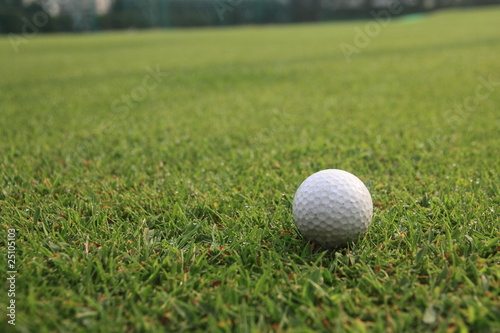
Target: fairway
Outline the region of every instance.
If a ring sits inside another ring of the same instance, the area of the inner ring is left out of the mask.
[[[500,89],[500,7],[479,9],[439,11],[419,17],[393,19],[382,26],[374,20],[333,23],[73,34],[35,35],[16,45],[5,35],[0,40],[0,231],[2,284],[0,290],[1,332],[500,332],[500,227],[499,223]],[[345,248],[330,252],[304,239],[294,225],[291,202],[301,182],[316,171],[331,168],[347,170],[363,180],[372,195],[375,216],[365,237]],[[358,34],[375,25],[379,28],[360,40]],[[14,327],[10,321],[8,305],[15,304]],[[344,45],[357,49],[347,57]]]

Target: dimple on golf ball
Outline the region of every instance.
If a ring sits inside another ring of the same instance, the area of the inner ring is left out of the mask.
[[[373,207],[371,195],[363,182],[351,173],[336,169],[327,169],[315,173],[307,178],[300,186],[295,194],[293,202],[293,215],[295,224],[304,237],[327,247],[340,247],[356,239],[367,231],[372,219]]]

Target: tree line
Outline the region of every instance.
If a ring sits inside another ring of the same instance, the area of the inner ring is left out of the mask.
[[[114,0],[110,8],[106,13],[98,15],[95,11],[95,6],[80,7],[70,6],[73,2],[87,3],[82,0],[55,0],[62,4],[59,8],[48,8],[48,0],[36,0],[27,4],[21,0],[0,0],[0,33],[18,33],[34,25],[35,19],[43,23],[36,26],[38,32],[61,32],[118,29],[138,29],[160,27],[181,27],[254,24],[307,22],[369,18],[375,10],[390,6],[399,6],[401,10],[398,15],[402,15],[428,11],[455,6],[499,5],[500,0]]]

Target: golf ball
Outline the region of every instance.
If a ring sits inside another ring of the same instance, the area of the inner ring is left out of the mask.
[[[360,235],[366,232],[371,222],[373,211],[373,207],[371,195],[363,182],[351,173],[336,169],[326,169],[318,172],[308,177],[300,186],[295,194],[293,202],[293,215],[296,226],[305,238],[328,247],[339,247],[357,239]]]

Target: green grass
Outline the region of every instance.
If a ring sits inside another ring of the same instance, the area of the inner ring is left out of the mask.
[[[14,52],[6,36],[0,40],[0,183],[1,250],[6,254],[7,228],[17,228],[16,331],[23,332],[320,332],[500,332],[499,206],[500,84],[493,87],[474,107],[458,108],[481,85],[478,77],[500,81],[500,41],[499,8],[481,10],[436,12],[415,23],[394,20],[347,64],[338,44],[354,42],[354,27],[364,28],[366,21],[332,24],[177,30],[76,35],[37,35]],[[375,205],[373,222],[367,235],[349,248],[328,252],[303,239],[294,225],[290,207],[294,192],[308,175],[325,168],[340,168],[354,173],[369,186]],[[114,100],[140,91],[148,66],[169,74],[130,107],[113,108]],[[2,282],[0,306],[6,314],[8,284]],[[3,313],[0,332],[14,331]],[[5,254],[0,261],[2,272],[8,271]]]

